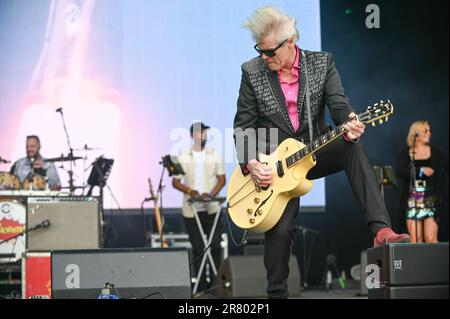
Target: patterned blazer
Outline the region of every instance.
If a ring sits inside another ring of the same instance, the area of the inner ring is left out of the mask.
[[[243,169],[249,160],[261,153],[269,154],[274,151],[281,142],[287,138],[295,138],[299,140],[309,141],[308,117],[306,103],[306,68],[308,72],[308,78],[310,90],[310,103],[314,137],[321,135],[331,128],[325,121],[325,103],[336,126],[348,119],[348,116],[353,110],[345,93],[331,53],[306,51],[300,49],[299,74],[298,110],[300,127],[298,131],[294,132],[287,110],[284,95],[279,82],[277,71],[271,71],[260,57],[255,58],[242,64],[242,75],[236,114],[234,119],[235,139],[239,163]],[[251,139],[257,141],[256,155],[249,147],[248,143]],[[305,53],[306,61],[303,57],[301,51]],[[273,137],[275,131],[279,138]]]

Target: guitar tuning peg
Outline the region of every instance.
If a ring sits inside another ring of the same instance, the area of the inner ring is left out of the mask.
[[[385,120],[386,123],[389,119],[389,117],[386,117]]]
[[[379,121],[379,124],[382,124],[383,122],[383,120],[381,118]]]
[[[376,125],[376,123],[374,122],[372,122],[372,126],[375,127]]]

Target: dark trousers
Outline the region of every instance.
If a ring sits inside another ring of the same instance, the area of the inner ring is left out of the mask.
[[[317,164],[308,172],[307,179],[317,179],[340,171],[345,170],[352,189],[365,214],[372,235],[373,237],[380,228],[391,227],[390,218],[379,188],[374,171],[368,159],[367,155],[361,142],[355,144],[340,138],[319,150],[316,154]],[[276,298],[286,298],[288,294],[287,285],[287,280],[289,272],[289,258],[291,254],[291,246],[296,224],[296,218],[299,207],[299,199],[295,198],[290,200],[280,220],[275,227],[265,233],[265,248],[264,263],[266,268],[268,284],[267,291],[269,297]]]
[[[199,230],[195,218],[188,218],[184,217],[184,220],[189,237],[192,247],[192,258],[191,262],[196,259],[194,266],[195,274],[190,274],[196,277],[200,268],[202,259],[204,257],[199,257],[202,253],[205,247]],[[219,234],[222,228],[220,220],[219,219],[215,232],[213,241],[210,247],[213,260],[217,270],[219,268],[221,259],[220,242],[221,240]],[[205,211],[197,212],[205,234],[209,238],[214,222],[216,214],[209,214]],[[208,288],[209,286],[206,280],[206,271],[205,273],[206,264],[209,264],[209,258],[207,258],[197,291],[199,292]],[[212,280],[214,275],[210,267],[211,279]]]

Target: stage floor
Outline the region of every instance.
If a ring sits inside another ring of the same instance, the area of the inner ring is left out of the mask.
[[[288,299],[368,299],[368,296],[361,296],[359,289],[350,288],[344,289],[335,289],[325,290],[318,287],[311,287],[301,292],[300,297],[293,297]],[[198,299],[218,299],[217,297],[211,294],[204,294],[206,295],[199,296]],[[264,298],[258,297],[254,297],[257,299],[262,299]],[[252,300],[254,298],[248,297]]]

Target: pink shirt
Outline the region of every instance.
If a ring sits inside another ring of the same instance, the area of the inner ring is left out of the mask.
[[[298,47],[296,45],[296,55],[292,69],[293,78],[288,82],[282,79],[281,71],[278,71],[278,78],[285,98],[287,111],[289,115],[290,120],[295,132],[297,132],[299,128],[298,107],[297,105],[299,85],[299,62],[300,56]]]

